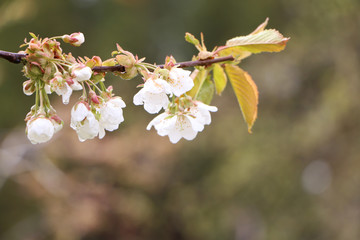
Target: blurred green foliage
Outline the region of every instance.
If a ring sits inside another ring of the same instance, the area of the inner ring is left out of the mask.
[[[258,86],[260,94],[259,117],[253,128],[253,134],[248,134],[235,98],[229,86],[221,96],[214,98],[212,104],[219,108],[210,125],[192,142],[182,141],[175,145],[145,128],[152,117],[141,108],[133,106],[132,98],[141,79],[126,81],[115,80],[109,75],[115,90],[126,101],[125,121],[116,132],[108,134],[102,141],[95,140],[79,144],[76,134],[66,126],[50,144],[33,146],[25,139],[23,118],[33,104],[33,98],[23,95],[21,66],[0,60],[0,97],[1,101],[0,136],[0,239],[12,240],[29,239],[89,240],[98,239],[207,239],[266,240],[328,239],[351,240],[360,239],[360,173],[360,126],[360,103],[359,99],[360,81],[360,3],[356,0],[276,0],[272,1],[198,0],[169,1],[152,0],[67,0],[63,1],[25,0],[1,0],[0,5],[0,50],[15,51],[30,31],[45,37],[80,31],[85,34],[86,42],[79,49],[63,45],[64,51],[70,51],[76,56],[99,56],[106,59],[115,48],[115,42],[150,62],[163,63],[165,56],[171,54],[179,61],[189,60],[196,53],[194,47],[184,41],[185,31],[197,36],[203,31],[207,47],[222,45],[229,38],[247,34],[269,17],[269,27],[277,29],[291,39],[282,53],[255,55],[243,61],[241,67],[249,72]],[[76,100],[74,95],[69,106],[63,106],[57,97],[52,98],[60,116],[69,124],[70,109]]]

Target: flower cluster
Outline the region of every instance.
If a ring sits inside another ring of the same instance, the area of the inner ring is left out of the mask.
[[[26,64],[24,68],[24,73],[28,80],[23,83],[23,90],[26,95],[36,94],[35,104],[26,117],[26,132],[30,141],[34,144],[47,142],[63,127],[64,123],[51,105],[48,95],[54,92],[61,97],[64,104],[69,104],[71,95],[75,91],[82,90],[82,94],[76,104],[72,107],[70,127],[75,130],[81,142],[97,137],[102,140],[107,131],[115,131],[124,120],[123,110],[126,106],[125,102],[118,96],[114,96],[112,86],[106,88],[104,83],[105,72],[93,70],[100,67],[113,67],[122,66],[114,74],[126,80],[132,79],[140,73],[145,81],[140,90],[133,98],[133,104],[138,105],[144,105],[145,110],[152,114],[159,113],[162,109],[166,110],[151,121],[148,126],[149,131],[153,125],[160,136],[168,135],[172,143],[176,143],[182,138],[191,140],[211,122],[210,111],[217,111],[216,107],[209,106],[201,102],[188,92],[194,88],[194,80],[190,71],[180,68],[173,57],[167,57],[164,66],[160,67],[146,63],[141,59],[117,45],[117,51],[113,52],[114,57],[103,61],[98,56],[75,59],[72,55],[63,53],[59,42],[55,39],[60,39],[74,46],[80,46],[85,40],[83,33],[74,33],[70,35],[41,39],[31,33],[32,38],[29,42],[25,41],[26,50],[21,53],[26,53]]]
[[[112,97],[99,104],[95,104],[91,106],[86,102],[80,102],[75,105],[72,109],[71,114],[71,127],[77,132],[79,140],[82,142],[88,139],[91,139],[97,136],[101,139],[105,136],[105,130],[112,131],[118,129],[120,123],[124,121],[122,108],[126,106],[123,100],[119,97]]]
[[[150,130],[153,125],[157,132],[161,136],[165,136],[167,135],[172,143],[176,143],[182,138],[188,140],[192,140],[196,137],[197,133],[202,131],[204,129],[204,125],[208,125],[211,123],[211,119],[210,112],[217,112],[217,107],[207,105],[199,101],[194,101],[190,98],[181,98],[176,102],[170,105],[170,107],[163,113],[154,118],[147,126],[147,130]]]
[[[75,46],[79,46],[85,41],[83,33],[72,33],[74,34],[50,38],[41,39],[31,33],[32,38],[29,42],[25,41],[26,50],[22,52],[27,54],[26,61],[24,68],[24,75],[30,79],[23,83],[23,90],[26,95],[36,94],[36,102],[25,119],[27,136],[33,144],[48,142],[53,136],[57,132],[62,128],[63,122],[51,105],[48,95],[54,92],[61,97],[64,104],[68,104],[73,91],[82,90],[83,94],[73,108],[71,114],[71,126],[77,133],[80,141],[84,141],[96,137],[103,138],[105,135],[105,130],[110,131],[117,129],[120,123],[124,121],[122,108],[124,108],[125,104],[120,97],[117,97],[112,94],[112,87],[106,88],[103,82],[105,74],[96,72],[91,69],[96,66],[102,66],[102,61],[99,57],[75,59],[72,55],[63,53],[59,42],[55,40],[59,38]]]
[[[211,117],[209,111],[216,112],[217,108],[192,99],[191,97],[185,94],[194,87],[194,81],[191,76],[191,72],[177,67],[173,60],[166,64],[164,69],[160,70],[156,69],[153,74],[149,74],[141,90],[134,96],[133,101],[135,105],[144,105],[144,109],[151,114],[158,113],[162,108],[166,111],[153,119],[147,126],[148,131],[153,125],[160,136],[168,136],[172,143],[176,143],[182,138],[188,140],[192,140],[196,137],[197,133],[202,131],[205,125],[211,124]],[[170,102],[169,97],[173,97]]]
[[[278,31],[274,29],[266,29],[268,18],[248,35],[236,37],[228,40],[224,46],[217,46],[211,51],[207,51],[202,33],[200,40],[190,33],[185,33],[185,40],[194,46],[200,52],[189,61],[179,63],[171,56],[166,57],[164,65],[157,65],[144,62],[145,58],[141,58],[122,48],[117,44],[117,49],[111,53],[112,57],[103,61],[98,55],[91,58],[74,58],[71,53],[66,54],[62,52],[58,39],[77,47],[84,43],[85,39],[84,35],[79,32],[56,37],[41,39],[31,32],[32,37],[30,41],[25,40],[26,50],[17,54],[0,51],[0,56],[14,63],[24,62],[24,75],[29,79],[23,83],[23,90],[26,95],[36,94],[35,104],[25,119],[27,123],[26,131],[29,139],[34,144],[49,141],[55,133],[62,128],[63,122],[51,105],[49,100],[48,95],[54,92],[61,97],[64,104],[68,104],[73,91],[82,90],[82,95],[72,109],[70,126],[77,132],[79,140],[83,141],[97,137],[101,138],[105,137],[105,131],[113,131],[124,121],[123,114],[125,103],[120,97],[114,96],[111,86],[106,88],[105,83],[105,72],[110,72],[124,80],[129,80],[141,75],[144,82],[140,85],[141,89],[133,96],[133,104],[138,105],[143,105],[145,110],[152,115],[165,110],[148,124],[147,129],[154,127],[160,136],[168,136],[172,143],[176,143],[182,138],[190,141],[211,122],[210,112],[216,112],[217,108],[209,105],[214,95],[221,95],[230,81],[244,118],[247,124],[249,133],[257,117],[257,110],[259,95],[256,84],[248,73],[236,65],[243,59],[254,53],[283,51],[289,39],[285,37]],[[194,71],[183,70],[187,67],[195,67]],[[265,42],[258,39],[266,39]]]

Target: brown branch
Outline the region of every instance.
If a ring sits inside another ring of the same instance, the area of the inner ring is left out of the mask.
[[[221,57],[212,59],[200,60],[181,62],[177,63],[177,66],[181,68],[191,67],[196,66],[206,66],[215,63],[223,62],[228,61],[233,61],[235,60],[233,56],[224,56],[226,57]],[[26,57],[27,55],[25,54],[8,52],[0,50],[0,58],[3,58],[13,63],[20,63],[22,59]],[[121,72],[125,72],[125,67],[121,65],[116,65],[114,66],[97,66],[92,68],[93,71],[98,72],[115,72],[113,71]],[[157,65],[158,67],[162,68],[165,66],[163,65]]]
[[[235,60],[233,56],[229,55],[230,56],[221,57],[212,59],[200,60],[191,61],[181,62],[177,63],[176,65],[181,68],[197,66],[204,66],[209,65],[215,63],[223,62],[228,61],[233,61]],[[163,65],[158,65],[158,67],[162,68],[165,66]]]
[[[121,72],[125,72],[125,67],[121,65],[116,65],[114,66],[96,66],[92,68],[93,71],[98,72],[116,72],[114,71]]]
[[[16,53],[9,52],[5,51],[1,51],[0,49],[0,58],[3,58],[7,60],[12,63],[16,63],[16,64],[21,62],[22,59],[26,57],[26,54]]]

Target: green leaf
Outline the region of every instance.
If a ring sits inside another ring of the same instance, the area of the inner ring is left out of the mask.
[[[251,55],[251,52],[247,51],[242,50],[244,49],[238,48],[234,48],[236,47],[230,48],[226,47],[226,48],[221,47],[224,48],[218,52],[219,57],[229,56],[230,55],[234,57],[236,61],[239,61]]]
[[[226,45],[218,48],[216,52],[219,56],[223,56],[232,55],[238,61],[245,58],[249,56],[253,53],[268,52],[278,52],[284,49],[289,38],[285,38],[281,33],[274,29],[265,30],[269,20],[268,18],[261,24],[251,33],[249,35],[236,37],[227,41]]]
[[[199,92],[201,87],[205,80],[208,74],[208,71],[203,68],[199,70],[197,68],[192,74],[193,79],[194,79],[194,86],[191,90],[187,92],[187,95],[191,96],[194,100],[196,98]],[[195,74],[195,77],[193,77],[194,76]]]
[[[193,44],[200,52],[201,48],[200,41],[193,35],[187,32],[186,32],[185,36],[185,40],[190,43]]]
[[[225,48],[239,49],[245,51],[253,53],[268,52],[278,52],[284,49],[289,38],[286,38],[280,33],[277,30],[271,29],[266,30],[245,36],[236,37],[227,41]]]
[[[115,59],[113,58],[109,58],[111,59],[108,59],[102,62],[102,66],[115,66],[117,63]]]
[[[213,75],[213,77],[215,85],[216,92],[218,95],[222,95],[221,94],[225,88],[227,83],[227,78],[225,72],[223,68],[220,64],[214,64]]]
[[[196,100],[198,100],[208,105],[210,105],[212,99],[215,91],[215,89],[213,81],[211,81],[210,76],[208,76],[203,83],[196,98]]]
[[[30,36],[35,39],[39,38],[34,34],[35,33],[30,32],[29,31]]]
[[[258,93],[257,87],[250,75],[239,67],[235,65],[230,65],[225,65],[225,70],[227,74],[233,88],[244,118],[248,126],[249,133],[251,133],[251,129],[257,117]]]

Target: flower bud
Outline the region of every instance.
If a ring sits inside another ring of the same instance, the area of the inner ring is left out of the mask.
[[[32,144],[44,143],[45,142],[49,141],[52,137],[55,131],[54,125],[50,119],[43,117],[36,117],[38,118],[31,119],[27,122],[27,126],[26,131],[28,139],[30,140]]]
[[[78,47],[79,46],[83,43],[84,43],[85,39],[83,33],[79,32],[75,33],[70,34],[72,35],[67,35],[67,34],[62,36],[62,38],[65,43],[69,43],[74,46]]]
[[[89,92],[89,96],[92,102],[96,104],[99,104],[100,102],[98,97],[95,92],[96,91],[90,90]]]

